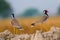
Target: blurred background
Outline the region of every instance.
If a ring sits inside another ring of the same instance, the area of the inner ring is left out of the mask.
[[[24,30],[20,31],[21,30],[15,29],[17,30],[16,34],[25,33],[32,33],[36,31],[36,30],[40,30],[47,31],[53,26],[60,27],[60,0],[0,0],[0,32],[3,31],[7,29],[11,31],[13,33],[14,33],[14,29],[11,24],[11,20],[13,19],[10,18],[12,13],[14,13],[16,18],[17,18],[17,20],[21,26],[22,26]],[[43,14],[43,10],[48,10],[49,11],[48,14],[50,16],[48,20],[43,24],[39,24],[39,22],[35,27],[31,28],[31,23],[35,22],[36,21],[41,19],[41,16],[45,15]],[[53,18],[53,16],[54,16],[54,17]]]
[[[43,14],[43,10],[45,10],[45,9],[49,11],[50,12],[47,14],[51,15],[60,15],[60,0],[55,0],[57,1],[53,0],[0,0],[0,18],[5,18],[10,17],[8,16],[12,13],[16,14],[14,15],[20,17],[20,16],[27,17],[34,16],[38,16],[39,14],[39,16]]]

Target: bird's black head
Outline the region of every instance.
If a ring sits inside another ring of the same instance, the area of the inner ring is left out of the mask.
[[[44,10],[44,12],[43,10],[44,14],[48,16],[47,12],[48,14],[48,10]]]
[[[14,19],[14,14],[11,14],[13,17]]]

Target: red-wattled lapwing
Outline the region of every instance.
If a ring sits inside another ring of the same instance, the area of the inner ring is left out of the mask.
[[[31,24],[33,28],[37,23],[41,22],[40,23],[46,22],[45,21],[48,19],[49,15],[47,14],[48,12],[49,11],[45,10],[43,11],[44,15],[41,20],[37,21],[36,22]]]
[[[12,26],[17,28],[18,29],[22,29],[21,25],[19,23],[15,18],[14,14],[11,14],[12,18],[11,25],[12,23]]]

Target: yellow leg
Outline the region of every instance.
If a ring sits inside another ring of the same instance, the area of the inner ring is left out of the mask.
[[[16,30],[14,26],[14,36],[16,34]]]
[[[15,26],[14,28],[14,33],[15,35],[18,34],[18,30]]]

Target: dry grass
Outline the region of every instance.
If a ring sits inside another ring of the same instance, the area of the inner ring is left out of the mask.
[[[24,34],[16,35],[15,33],[15,35],[10,32],[9,30],[5,30],[4,32],[0,32],[0,40],[60,40],[60,28],[53,26],[52,26],[50,30],[47,32],[43,32],[40,30],[36,30],[36,33],[30,34]]]
[[[32,23],[39,19],[39,17],[37,18],[21,18],[17,19],[23,28],[25,30],[19,30],[16,28],[13,28],[10,23],[11,20],[9,19],[1,20],[0,18],[0,32],[1,32],[7,29],[11,31],[11,32],[16,34],[20,34],[29,33],[27,34],[35,33],[37,29],[38,30],[42,30],[44,32],[49,31],[52,26],[55,26],[60,27],[60,17],[52,17],[50,18],[43,24],[38,23],[35,27],[31,28],[31,23]],[[15,31],[13,30],[15,29]]]

